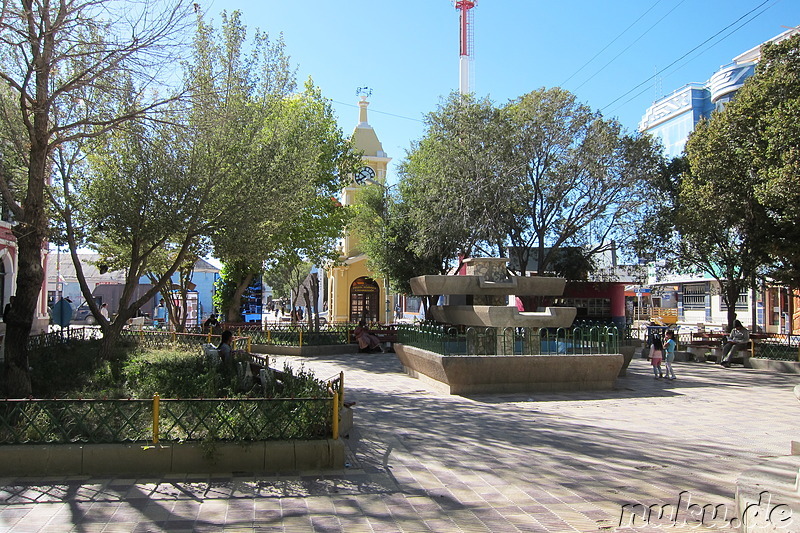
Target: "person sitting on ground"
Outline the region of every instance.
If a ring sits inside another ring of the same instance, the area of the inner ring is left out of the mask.
[[[739,320],[735,320],[734,327],[731,331],[726,342],[723,347],[723,356],[720,364],[727,368],[731,366],[731,360],[736,351],[747,344],[749,341],[749,333]]]
[[[230,330],[225,330],[221,336],[221,341],[217,348],[220,358],[225,365],[233,366],[232,344],[231,346],[233,334]]]
[[[378,349],[382,352],[385,353],[380,341],[366,326],[366,321],[362,318],[354,331],[354,335],[359,345],[359,349],[363,350],[367,349],[371,351]]]

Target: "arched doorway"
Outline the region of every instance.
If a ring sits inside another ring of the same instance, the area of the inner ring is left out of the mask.
[[[373,279],[366,277],[360,277],[353,281],[350,290],[350,307],[349,320],[354,323],[363,318],[370,322],[377,322],[379,313],[379,286]]]

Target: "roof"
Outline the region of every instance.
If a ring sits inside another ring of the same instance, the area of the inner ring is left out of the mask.
[[[125,281],[125,270],[110,271],[101,274],[96,264],[100,259],[100,254],[84,253],[79,253],[78,256],[82,266],[85,277],[96,282],[119,282],[121,283]],[[65,281],[77,281],[77,277],[74,264],[69,253],[59,253],[50,252],[50,257],[47,263],[47,279],[55,281],[58,271]],[[204,259],[199,259],[195,264],[194,272],[219,272],[219,269]]]

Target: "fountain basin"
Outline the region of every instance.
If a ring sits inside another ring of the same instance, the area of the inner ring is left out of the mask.
[[[411,346],[395,343],[396,354],[408,374],[423,381],[448,394],[460,394],[569,391],[592,390],[611,390],[623,364],[622,354],[551,355],[446,356]]]

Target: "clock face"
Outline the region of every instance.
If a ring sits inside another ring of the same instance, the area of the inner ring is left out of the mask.
[[[354,178],[357,184],[363,184],[369,180],[373,180],[375,177],[375,170],[368,166],[364,166],[356,172]]]

